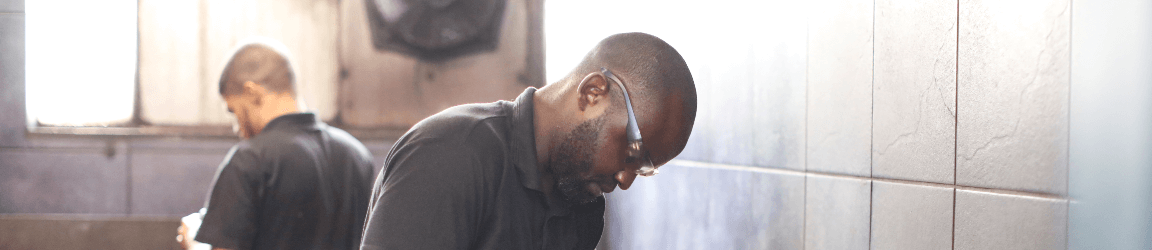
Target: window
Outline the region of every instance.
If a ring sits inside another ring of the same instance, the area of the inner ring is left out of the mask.
[[[26,80],[28,119],[39,124],[62,126],[104,126],[124,124],[130,122],[134,103],[137,49],[137,4],[135,0],[112,0],[100,1],[78,0],[62,0],[58,1],[26,1]]]
[[[296,74],[297,90],[308,108],[324,120],[359,137],[394,138],[425,117],[457,104],[513,99],[528,86],[543,86],[541,26],[540,0],[507,0],[498,45],[494,50],[431,63],[388,51],[372,49],[364,1],[298,0],[156,0],[60,1],[28,0],[27,4],[27,103],[31,133],[121,135],[231,136],[232,117],[218,92],[219,76],[237,43],[255,37],[271,38],[285,44]]]

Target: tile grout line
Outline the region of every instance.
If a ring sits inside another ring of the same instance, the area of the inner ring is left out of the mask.
[[[804,145],[804,157],[803,172],[808,172],[808,147],[809,139],[808,134],[809,122],[808,118],[809,108],[810,84],[809,80],[810,60],[810,38],[811,34],[810,17],[805,23],[805,82],[805,105]],[[802,226],[801,237],[801,249],[806,249],[807,227],[807,220],[808,196],[807,187],[808,175],[803,175],[803,206],[801,226]],[[811,8],[810,4],[804,6],[806,11],[810,12]]]
[[[875,66],[876,62],[875,57],[875,31],[876,27],[875,23],[876,9],[876,5],[875,0],[873,1],[872,32],[870,40],[872,44],[871,57],[870,88],[870,110],[869,108],[870,116],[870,123],[869,136],[870,136],[868,156],[869,156],[868,172],[869,177],[873,177],[873,169],[874,161],[873,157],[875,140],[874,138],[875,130],[875,84]]]
[[[953,179],[953,185],[957,185],[958,175],[958,127],[959,107],[958,103],[959,99],[959,81],[958,77],[959,73],[959,54],[960,6],[960,0],[956,0],[956,21],[954,25],[956,26],[955,33],[956,31],[956,48],[954,56],[955,71],[954,74],[954,83],[955,87],[954,94],[954,129],[953,168],[954,172]],[[953,199],[951,233],[951,249],[955,250],[956,236],[956,230],[957,198],[958,192],[956,188],[953,188]]]
[[[873,227],[874,210],[875,186],[875,181],[868,181],[869,188],[869,192],[868,196],[869,198],[869,208],[868,219],[869,223],[868,238],[868,245],[869,249],[872,249]]]
[[[809,171],[801,171],[788,169],[747,166],[695,161],[678,159],[675,159],[668,162],[668,164],[685,167],[739,171],[762,173],[788,175],[813,176],[871,181],[886,182],[911,185],[944,188],[952,188],[960,191],[977,192],[1001,195],[1019,196],[1039,199],[1056,200],[1068,200],[1068,197],[1052,194],[1024,191],[971,186],[959,185],[921,181],[896,179],[877,177],[867,177],[833,173]]]
[[[873,0],[872,27],[872,33],[871,37],[872,47],[872,58],[870,77],[871,77],[870,88],[871,92],[870,101],[870,128],[869,133],[870,139],[868,157],[869,155],[869,177],[873,179],[874,175],[875,127],[875,66],[876,62],[875,58],[876,42],[876,1]],[[869,200],[868,223],[868,248],[872,250],[872,241],[874,209],[873,210],[875,196],[874,195],[874,182],[869,180],[869,192],[868,196]]]
[[[1065,193],[1070,199],[1071,195],[1070,189],[1071,169],[1070,159],[1071,149],[1071,128],[1072,92],[1071,88],[1072,84],[1071,74],[1073,74],[1072,70],[1072,65],[1073,33],[1073,9],[1074,0],[1068,0],[1068,23],[1069,27],[1068,32],[1068,51],[1069,57],[1068,64],[1068,108],[1068,112],[1066,120],[1068,127],[1066,138],[1067,138],[1065,156],[1066,168]],[[1065,249],[1071,248],[1070,241],[1071,202],[1065,202],[1065,245]]]
[[[951,235],[951,249],[955,250],[956,236],[956,212],[957,196],[958,192],[957,189],[953,188],[953,207],[951,213],[952,211],[952,222],[950,227]]]

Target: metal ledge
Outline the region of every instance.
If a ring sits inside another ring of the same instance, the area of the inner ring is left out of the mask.
[[[194,137],[217,138],[233,138],[237,136],[232,130],[231,126],[152,126],[130,127],[74,127],[52,126],[30,126],[27,130],[29,134],[36,135],[71,136],[100,136],[123,137]],[[360,140],[396,140],[406,132],[408,128],[382,128],[378,129],[356,128],[345,128],[335,125]]]

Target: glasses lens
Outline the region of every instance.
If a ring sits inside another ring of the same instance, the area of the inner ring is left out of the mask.
[[[630,143],[628,152],[629,156],[627,161],[631,163],[635,162],[640,164],[640,168],[635,171],[636,174],[640,176],[647,177],[653,176],[657,174],[658,170],[651,161],[648,156],[643,149],[643,143],[640,141],[634,141]]]
[[[659,173],[659,170],[652,165],[651,161],[647,158],[643,158],[641,162],[642,166],[636,171],[637,176],[649,177],[653,176]]]

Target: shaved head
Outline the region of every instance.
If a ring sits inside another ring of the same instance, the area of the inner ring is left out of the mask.
[[[533,98],[537,161],[545,175],[541,176],[543,184],[551,182],[562,199],[577,204],[587,203],[618,186],[625,191],[638,176],[651,176],[655,169],[642,170],[646,167],[657,167],[666,163],[681,153],[688,141],[695,119],[697,107],[696,92],[693,79],[685,61],[673,47],[657,37],[642,33],[625,33],[607,37],[591,50],[574,70],[563,79],[540,89]],[[625,94],[630,101],[635,120],[636,127],[631,127]],[[634,144],[636,137],[632,128],[639,128],[642,144]]]
[[[273,93],[286,93],[295,96],[294,75],[291,65],[284,55],[271,45],[263,43],[250,43],[240,47],[234,54],[226,66],[220,78],[219,87],[220,94],[224,96],[231,96],[241,93],[244,89],[243,83],[250,81],[260,85]]]
[[[679,154],[687,143],[695,118],[697,102],[694,82],[690,71],[681,55],[671,46],[659,38],[645,33],[625,33],[611,36],[603,40],[591,51],[568,77],[578,80],[589,72],[597,72],[602,67],[609,69],[621,78],[628,92],[644,137],[645,144],[663,149],[664,152],[653,152],[653,163],[662,164]],[[624,106],[623,98],[612,98],[615,106]]]

